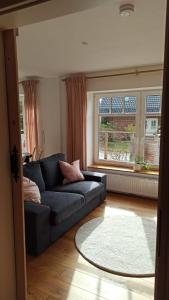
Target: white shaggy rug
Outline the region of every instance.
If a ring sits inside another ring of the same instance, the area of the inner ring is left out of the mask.
[[[81,226],[78,230],[75,237],[75,243],[78,250],[82,256],[92,264],[101,269],[108,272],[123,276],[132,277],[150,277],[154,276],[155,270],[155,259],[156,237],[156,220],[134,216],[111,216],[113,217],[97,218],[93,219]]]

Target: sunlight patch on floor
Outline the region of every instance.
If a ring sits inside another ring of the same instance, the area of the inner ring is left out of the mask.
[[[139,289],[139,282],[134,284],[134,279],[125,279],[123,283],[120,283],[121,276],[119,278],[119,282],[113,280],[113,274],[112,276],[112,280],[104,278],[104,275],[96,276],[89,275],[84,273],[79,270],[75,270],[72,277],[71,283],[66,300],[79,300],[87,299],[91,300],[102,299],[113,300],[111,299],[120,300],[149,300],[153,299],[153,288],[151,287],[148,288],[145,280],[145,286],[143,281]],[[79,256],[78,262],[82,260],[84,264],[84,259]],[[79,299],[78,298],[79,295]]]
[[[104,217],[110,216],[125,215],[130,216],[134,216],[137,215],[133,212],[122,209],[110,207],[111,206],[106,206],[105,209],[104,213]]]
[[[113,280],[112,282],[105,281],[100,278],[88,277],[84,274],[79,272],[74,272],[72,279],[71,285],[68,292],[66,300],[87,300],[85,299],[92,300],[97,300],[102,299],[111,300],[115,299],[116,300],[153,300],[153,292],[151,296],[150,294],[146,295],[142,293],[141,292],[137,293],[135,291],[113,284]]]

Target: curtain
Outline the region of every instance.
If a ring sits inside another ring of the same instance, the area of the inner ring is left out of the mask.
[[[66,85],[67,99],[67,158],[70,163],[75,160],[80,159],[80,167],[85,170],[86,168],[86,122],[87,102],[87,98],[86,79],[85,75],[81,74],[77,74],[70,77],[65,80]]]
[[[26,80],[22,82],[22,84],[24,91],[25,114],[26,136],[27,151],[32,154],[35,148],[38,147],[38,133],[37,114],[37,89],[38,81],[36,80]]]

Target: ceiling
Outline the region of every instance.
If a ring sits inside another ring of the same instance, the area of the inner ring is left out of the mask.
[[[17,39],[18,52],[19,72],[20,77],[27,76],[53,77],[69,73],[80,72],[89,72],[148,65],[163,64],[164,48],[165,24],[166,4],[166,0],[132,0],[135,4],[135,12],[129,17],[121,17],[119,14],[119,4],[123,1],[117,0],[112,0],[112,2],[98,7],[42,22],[31,25],[24,26],[19,29],[19,35]]]

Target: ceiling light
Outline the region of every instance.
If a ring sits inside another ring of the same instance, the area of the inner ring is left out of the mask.
[[[80,42],[83,44],[81,45],[88,45],[88,42],[84,41]]]
[[[122,6],[121,4],[119,8],[120,12],[120,16],[126,16],[124,17],[129,16],[134,12],[134,5],[132,4],[122,4]]]

